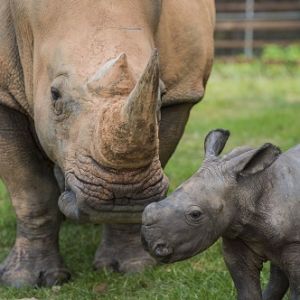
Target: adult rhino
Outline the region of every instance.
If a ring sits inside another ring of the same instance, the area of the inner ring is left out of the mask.
[[[0,175],[7,185],[17,217],[17,235],[15,245],[0,268],[1,283],[19,287],[25,285],[51,285],[61,283],[71,277],[65,268],[58,250],[58,234],[62,218],[60,211],[72,220],[105,223],[102,243],[97,251],[94,264],[97,269],[105,267],[124,272],[136,271],[153,262],[140,244],[140,217],[143,207],[150,202],[158,201],[166,194],[168,183],[162,169],[174,151],[182,135],[191,107],[203,97],[205,85],[211,69],[213,54],[214,6],[212,0],[83,0],[79,1],[63,0],[1,0],[0,11]]]

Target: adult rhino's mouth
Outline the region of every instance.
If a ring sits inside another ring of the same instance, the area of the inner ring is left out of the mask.
[[[149,167],[142,170],[120,171],[114,174],[106,169],[98,169],[98,175],[96,176],[85,172],[84,165],[76,169],[76,171],[70,172],[66,175],[65,191],[61,195],[59,199],[59,208],[67,218],[82,222],[101,223],[141,223],[141,214],[147,204],[160,200],[165,197],[168,187],[168,181],[161,168],[158,160],[155,160]]]
[[[71,191],[66,191],[60,196],[58,204],[60,209],[66,217],[75,221],[84,222],[88,222],[96,224],[107,223],[141,223],[141,214],[144,208],[144,205],[121,206],[113,205],[103,205],[103,209],[100,211],[91,210],[86,204],[82,205],[79,204],[75,193]],[[90,211],[87,213],[86,211]]]

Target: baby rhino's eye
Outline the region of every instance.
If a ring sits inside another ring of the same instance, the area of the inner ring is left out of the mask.
[[[202,214],[199,210],[195,210],[191,212],[190,211],[190,216],[194,219],[198,219]]]
[[[188,207],[190,208],[186,211],[185,216],[187,221],[190,225],[194,225],[199,223],[201,222],[203,213],[202,212],[200,208],[200,207],[193,205],[195,206]]]

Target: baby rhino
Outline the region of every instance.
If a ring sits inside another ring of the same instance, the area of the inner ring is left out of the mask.
[[[239,147],[222,157],[218,157],[224,147],[229,136],[229,131],[219,129],[209,133],[205,140],[205,159],[202,166],[197,173],[184,183],[172,194],[164,200],[148,205],[143,214],[142,239],[147,250],[158,260],[166,263],[185,259],[205,250],[222,236],[223,242],[223,248],[225,261],[233,279],[237,290],[237,300],[257,300],[261,299],[278,300],[283,298],[289,286],[292,300],[300,299],[300,145],[293,148],[282,154],[278,148],[271,144],[265,144],[257,149],[246,147]],[[262,294],[260,282],[260,271],[265,260],[271,260],[270,280],[266,289]]]

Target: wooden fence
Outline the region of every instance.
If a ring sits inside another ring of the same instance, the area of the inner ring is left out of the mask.
[[[274,44],[287,45],[295,43],[300,43],[300,0],[279,0],[275,1],[265,0],[216,0],[217,15],[216,34],[216,55],[240,54],[244,53],[247,57],[252,57],[255,53],[259,53],[262,47],[268,44]]]

